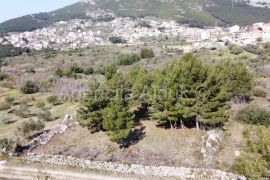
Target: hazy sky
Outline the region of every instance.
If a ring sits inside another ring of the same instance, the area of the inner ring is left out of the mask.
[[[25,15],[30,14],[41,12],[46,12],[54,10],[62,7],[79,1],[80,0],[1,0],[0,13],[0,22],[2,22],[6,20],[18,17]]]

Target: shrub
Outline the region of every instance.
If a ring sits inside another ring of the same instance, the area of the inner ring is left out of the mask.
[[[267,110],[254,104],[252,104],[245,107],[239,111],[238,112],[236,118],[236,120],[244,122],[249,124],[262,125],[268,126],[270,123],[270,111]]]
[[[63,77],[64,73],[61,69],[57,68],[54,72],[54,75],[59,77]]]
[[[27,104],[20,104],[19,108],[16,110],[15,111],[15,115],[20,117],[23,118],[29,118],[31,115],[29,108]]]
[[[11,105],[9,103],[5,102],[1,103],[0,104],[0,111],[4,111],[10,109],[11,107]]]
[[[51,112],[47,109],[42,110],[40,113],[37,114],[38,119],[41,120],[45,121],[46,122],[53,121],[54,119],[51,114]]]
[[[28,137],[44,129],[45,128],[45,124],[41,121],[40,120],[36,122],[31,119],[28,121],[26,121],[22,123],[21,127],[18,128],[19,131],[22,132],[22,133],[24,137]]]
[[[77,65],[79,64],[74,64],[70,66],[68,72],[75,73],[83,73],[84,69],[81,67]]]
[[[120,37],[116,36],[111,36],[113,37],[109,37],[109,41],[114,44],[121,44],[126,43],[126,40],[125,40]]]
[[[117,64],[120,65],[130,65],[139,61],[140,61],[140,57],[136,54],[122,54],[118,56],[117,59]]]
[[[5,100],[5,102],[11,105],[14,103],[15,99],[14,97],[6,97]]]
[[[10,145],[11,147],[12,141],[6,138],[2,139],[0,139],[0,150],[7,149],[9,149]]]
[[[39,86],[35,83],[31,81],[26,81],[21,87],[21,89],[20,87],[22,93],[27,94],[33,94],[39,92]]]
[[[268,43],[270,42],[266,43],[263,45],[264,49],[270,49],[270,43]]]
[[[85,68],[83,71],[83,74],[88,75],[90,75],[94,73],[94,69],[91,67],[87,67],[89,68]]]
[[[53,105],[58,105],[59,104],[59,100],[57,96],[53,95],[51,97],[50,95],[47,99],[48,103],[52,104]]]
[[[150,58],[155,57],[153,49],[148,48],[144,48],[142,49],[141,49],[140,53],[140,57],[143,58]]]
[[[241,63],[232,63],[228,61],[224,62],[226,63],[223,62],[219,64],[216,68],[217,68],[217,72],[221,82],[225,85],[225,89],[228,93],[229,98],[232,99],[239,101],[249,101],[252,94],[253,82],[253,76],[249,70],[247,68],[245,64]]]
[[[244,134],[247,138],[247,142],[246,146],[243,150],[242,155],[238,158],[236,159],[232,169],[234,173],[240,174],[245,176],[249,179],[269,179],[270,175],[269,169],[270,165],[270,134],[268,129],[261,127],[256,127],[254,130],[250,129]]]
[[[44,107],[46,106],[44,101],[39,101],[36,103],[36,107],[40,109],[46,108]]]
[[[15,122],[17,121],[13,120],[12,116],[13,118],[13,115],[4,115],[6,116],[2,116],[1,123],[7,124],[11,124]]]
[[[2,81],[8,77],[6,74],[0,72],[0,81]]]
[[[257,97],[267,97],[267,92],[262,89],[257,88],[253,90],[253,95]]]
[[[248,52],[259,55],[263,54],[264,51],[257,46],[255,45],[248,45],[244,47],[244,51],[245,50]]]
[[[115,73],[116,75],[117,70],[115,66],[116,65],[109,65],[105,67],[105,76],[107,80],[108,78],[108,80],[112,78]]]

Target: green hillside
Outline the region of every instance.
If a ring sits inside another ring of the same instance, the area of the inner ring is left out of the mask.
[[[7,21],[0,24],[0,33],[2,34],[15,31],[16,32],[29,31],[48,26],[56,22],[66,20],[77,18],[87,18],[86,13],[99,9],[114,12],[117,16],[132,17],[137,18],[135,17],[153,16],[166,19],[175,19],[183,23],[188,23],[192,25],[206,26],[211,25],[232,25],[236,24],[245,25],[260,21],[270,21],[270,8],[252,7],[243,2],[235,2],[232,7],[232,0],[152,0],[117,0],[119,1],[111,0],[96,0],[95,4],[79,2],[52,12],[29,15]]]

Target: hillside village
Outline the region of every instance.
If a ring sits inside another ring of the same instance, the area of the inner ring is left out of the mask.
[[[190,42],[189,47],[175,47],[188,52],[193,49],[200,49],[201,47],[210,48],[212,47],[221,48],[228,42],[241,46],[244,46],[248,44],[256,44],[257,41],[266,42],[270,41],[270,23],[256,23],[250,26],[242,27],[236,25],[228,28],[216,27],[208,27],[204,29],[190,27],[186,25],[180,24],[175,21],[168,21],[150,17],[135,20],[128,17],[124,18],[122,17],[118,18],[114,17],[112,21],[95,21],[88,19],[83,20],[79,19],[58,22],[53,25],[46,28],[36,30],[31,32],[15,33],[10,33],[6,36],[0,38],[0,44],[11,44],[17,47],[28,48],[37,50],[41,50],[43,48],[51,48],[59,50],[82,48],[89,47],[95,45],[110,45],[109,37],[115,36],[123,38],[127,44],[138,44],[146,42],[149,40],[156,40],[158,41],[165,38],[174,38]]]

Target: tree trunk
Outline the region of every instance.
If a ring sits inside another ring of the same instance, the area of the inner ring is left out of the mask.
[[[184,129],[184,125],[182,120],[180,120],[181,125],[181,129]]]
[[[173,126],[171,120],[170,123],[171,129],[173,129]]]
[[[198,131],[200,130],[199,119],[200,118],[196,117],[196,127]]]

